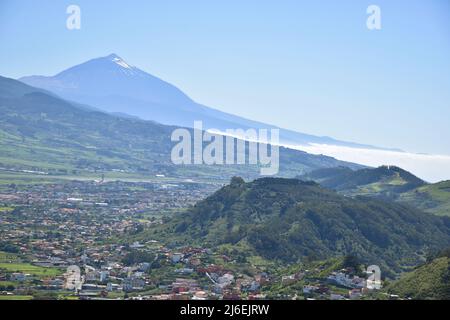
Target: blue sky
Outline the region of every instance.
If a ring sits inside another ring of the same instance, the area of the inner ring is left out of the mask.
[[[195,1],[108,1],[0,0],[0,75],[16,78],[33,74],[51,75],[86,60],[114,52],[130,63],[179,87],[196,101],[221,110],[303,132],[374,145],[399,148],[409,151],[450,155],[450,1],[446,0],[270,1]],[[71,4],[80,5],[82,13],[82,30],[66,30],[66,7]],[[366,8],[372,4],[379,5],[382,16],[382,30],[370,32],[366,27]]]

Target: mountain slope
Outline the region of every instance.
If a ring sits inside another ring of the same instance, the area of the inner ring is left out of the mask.
[[[391,193],[398,193],[407,191],[426,184],[425,182],[408,172],[398,167],[392,166],[383,166],[376,168],[367,168],[355,171],[345,167],[320,169],[316,171],[308,173],[298,178],[306,181],[310,180],[315,181],[326,187],[349,194],[361,194],[365,195],[372,194],[387,195]]]
[[[406,203],[425,211],[433,214],[450,216],[450,181],[443,181],[437,183],[424,185],[404,193],[401,193],[398,197],[398,201]]]
[[[217,246],[223,244],[245,244],[263,258],[280,260],[289,263],[307,258],[325,259],[334,256],[353,254],[363,259],[365,263],[378,264],[386,271],[400,271],[405,266],[415,265],[422,260],[425,251],[446,247],[450,241],[450,220],[426,214],[414,209],[395,204],[367,198],[348,198],[321,187],[313,182],[305,182],[295,179],[263,178],[247,183],[238,178],[233,178],[232,182],[185,213],[174,218],[165,231],[167,236],[208,245]],[[159,232],[158,237],[165,233]]]
[[[153,176],[157,173],[173,176],[195,178],[204,177],[218,180],[227,179],[236,174],[241,174],[250,179],[259,176],[259,168],[255,166],[176,166],[172,164],[170,156],[174,143],[170,140],[171,133],[175,128],[144,120],[112,115],[84,106],[77,106],[54,95],[31,87],[15,80],[0,77],[0,146],[2,151],[0,155],[0,168],[17,168],[63,174],[71,173],[103,171],[123,171],[136,174]],[[329,157],[310,155],[303,152],[280,148],[280,175],[294,176],[298,172],[303,172],[319,168],[340,165],[348,165],[355,168],[360,166],[338,161]]]
[[[52,77],[38,76],[23,77],[19,80],[32,86],[49,90],[66,99],[97,107],[108,112],[115,112],[124,113],[165,124],[187,127],[193,127],[194,120],[202,120],[205,129],[215,128],[219,130],[234,129],[262,128],[269,129],[276,126],[261,123],[236,116],[196,103],[180,90],[166,82],[151,75],[129,64],[114,53],[105,57],[94,59],[66,70]],[[295,132],[290,130],[280,129],[280,142],[284,144],[292,144],[303,145],[314,143],[372,148],[371,146],[339,141],[328,137],[321,137]]]
[[[433,184],[429,184],[418,178],[412,174],[400,168],[393,166],[384,166],[377,168],[366,168],[355,171],[345,167],[319,169],[300,176],[298,178],[305,181],[314,181],[325,187],[335,190],[344,195],[353,196],[359,195],[379,197],[404,203],[433,214],[450,216],[450,181],[445,181]]]
[[[391,293],[399,295],[401,298],[422,299],[450,300],[450,257],[446,255],[436,258],[412,271],[405,274],[397,281],[393,283],[386,289]]]

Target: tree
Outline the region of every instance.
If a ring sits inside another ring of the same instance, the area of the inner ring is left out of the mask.
[[[360,263],[359,259],[354,255],[350,254],[345,256],[343,262],[343,267],[346,268],[352,268],[354,272],[358,272],[360,264]]]
[[[240,185],[244,184],[245,182],[243,179],[243,178],[235,176],[236,177],[232,177],[230,184],[233,186]]]

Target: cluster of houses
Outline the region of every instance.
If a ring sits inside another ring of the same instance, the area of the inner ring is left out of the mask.
[[[340,271],[338,272],[332,272],[327,278],[328,281],[335,284],[345,287],[350,288],[361,289],[366,287],[366,279],[358,276],[352,276],[344,272]]]
[[[284,286],[288,286],[296,284],[301,281],[301,292],[304,297],[309,300],[321,299],[338,300],[350,299],[353,300],[360,299],[374,290],[381,288],[381,282],[377,282],[378,286],[374,286],[369,280],[354,274],[353,270],[349,269],[344,269],[332,272],[325,278],[318,277],[317,274],[323,272],[323,268],[319,267],[311,271],[307,270],[300,271],[289,275],[283,275],[281,278],[281,284]],[[283,298],[298,298],[298,293],[294,297],[286,296]]]
[[[356,275],[352,275],[345,269],[333,272],[327,277],[325,282],[313,285],[309,284],[303,286],[303,294],[308,297],[317,295],[322,298],[327,298],[331,300],[341,300],[348,299],[355,300],[360,299],[367,294],[373,289],[367,283],[366,279]],[[332,290],[328,284],[342,288],[347,288],[348,290],[346,294],[342,293],[343,290],[339,290],[339,293]]]

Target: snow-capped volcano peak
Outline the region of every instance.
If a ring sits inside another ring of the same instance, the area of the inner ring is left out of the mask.
[[[112,54],[107,57],[111,61],[120,66],[127,69],[133,69],[133,66],[129,65],[127,62],[117,55],[116,54]]]

